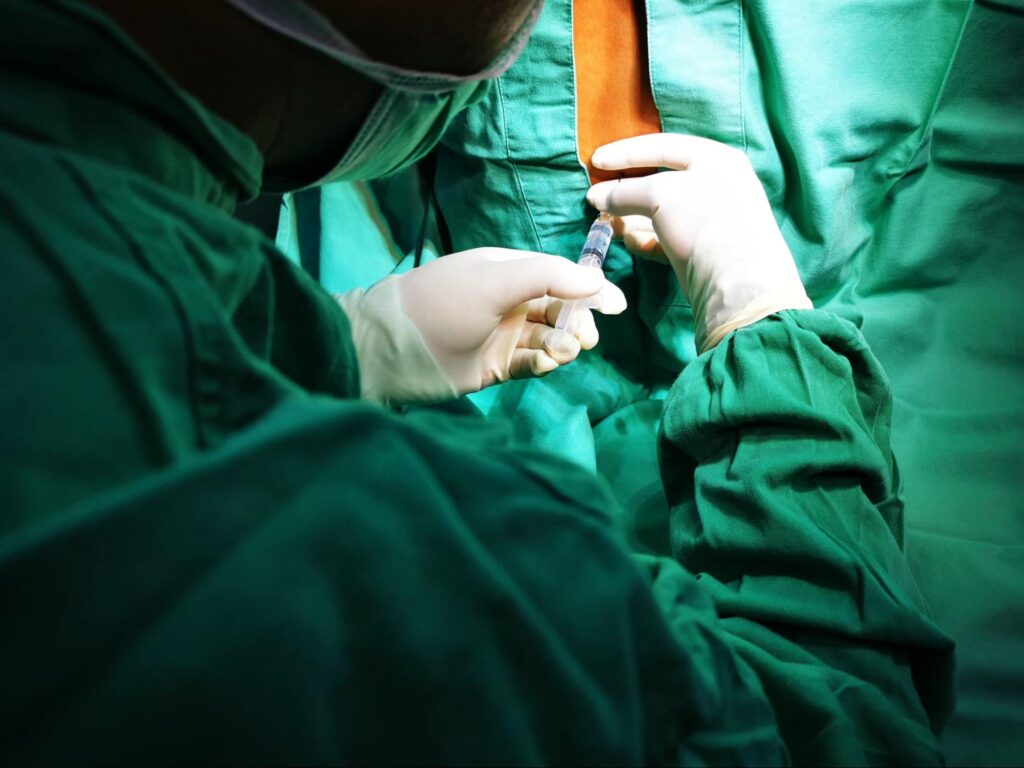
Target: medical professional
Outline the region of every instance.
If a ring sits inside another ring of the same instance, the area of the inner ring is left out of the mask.
[[[673,171],[590,191],[597,207],[649,221],[647,246],[671,262],[697,311],[704,354],[682,374],[666,406],[662,456],[669,490],[693,485],[693,555],[703,586],[673,560],[627,556],[609,521],[610,497],[590,474],[556,457],[516,448],[502,428],[423,409],[400,415],[380,405],[446,399],[514,376],[544,374],[598,341],[588,320],[567,337],[549,327],[562,299],[591,298],[600,310],[620,312],[623,298],[599,274],[547,255],[488,249],[454,255],[336,302],[229,211],[260,188],[391,173],[428,150],[453,115],[514,59],[536,17],[537,3],[359,3],[259,3],[2,0],[0,67],[3,419],[0,441],[0,753],[5,763],[260,763],[629,764],[936,763],[932,726],[945,712],[949,641],[922,614],[890,523],[899,505],[888,438],[888,391],[880,369],[853,325],[812,310],[756,178],[733,150],[695,137],[661,136],[608,147],[596,162],[669,166]]]

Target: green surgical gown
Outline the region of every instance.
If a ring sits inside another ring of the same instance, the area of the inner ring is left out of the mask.
[[[646,0],[649,75],[664,130],[707,136],[743,149],[759,174],[813,301],[859,326],[891,377],[895,400],[893,438],[907,500],[907,552],[934,616],[958,641],[958,710],[944,734],[944,745],[953,764],[1016,764],[1024,751],[1024,496],[1021,478],[1024,465],[1024,250],[1024,4],[1019,0],[831,0],[827,3],[802,0]],[[608,274],[626,290],[632,309],[620,318],[598,318],[603,340],[594,354],[542,380],[521,382],[483,392],[474,400],[488,416],[514,416],[518,437],[596,470],[621,503],[621,521],[635,549],[678,556],[691,569],[677,518],[666,504],[656,441],[669,389],[680,368],[694,361],[692,317],[669,269],[631,258],[617,245],[608,258]],[[571,0],[549,0],[527,51],[483,101],[456,120],[438,153],[434,191],[455,250],[498,244],[576,257],[594,213],[583,208],[588,179],[577,155]]]
[[[0,418],[0,762],[7,764],[213,763],[308,764],[935,764],[939,759],[933,734],[949,710],[950,640],[928,620],[901,552],[901,507],[889,439],[890,400],[885,377],[854,325],[820,311],[784,313],[735,334],[689,366],[667,394],[660,448],[678,558],[703,574],[699,581],[672,558],[627,555],[609,513],[615,504],[602,483],[580,466],[515,442],[505,423],[432,411],[398,414],[357,401],[358,371],[345,317],[332,298],[255,231],[230,218],[231,207],[258,189],[262,160],[250,141],[184,94],[106,19],[71,0],[0,0]]]

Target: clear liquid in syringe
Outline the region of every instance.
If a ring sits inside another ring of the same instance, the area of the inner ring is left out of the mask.
[[[613,233],[610,214],[601,213],[594,222],[591,227],[577,263],[583,266],[601,269],[608,252]],[[556,321],[555,328],[564,330],[569,324],[575,311],[581,306],[586,307],[586,301],[570,301],[564,303]]]

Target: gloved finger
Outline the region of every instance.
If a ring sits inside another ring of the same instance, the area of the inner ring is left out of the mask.
[[[571,318],[567,328],[579,342],[582,349],[587,350],[593,349],[599,341],[599,334],[593,314],[585,307],[578,307]]]
[[[643,135],[624,139],[604,145],[595,150],[590,160],[595,167],[607,170],[620,170],[639,167],[661,167],[684,171],[696,160],[729,149],[727,145],[702,137],[680,134],[661,133]]]
[[[564,299],[583,299],[598,293],[607,282],[600,270],[579,265],[564,258],[542,254],[538,254],[524,258],[494,262],[492,266],[493,280],[486,288],[491,291],[505,313],[520,304],[546,296]]]
[[[655,233],[643,233],[639,232],[626,235],[624,239],[624,243],[628,251],[632,254],[647,260],[668,264],[669,261]]]
[[[588,308],[606,315],[616,315],[624,312],[628,305],[625,295],[619,287],[609,281],[605,281],[599,292],[587,298],[586,303]]]
[[[578,300],[588,308],[606,315],[617,315],[624,311],[628,305],[625,295],[619,287],[609,281],[605,281],[603,288],[594,295]],[[544,297],[527,302],[528,309],[527,319],[537,322],[545,322],[554,327],[563,301],[550,297]]]
[[[650,218],[657,212],[659,206],[656,191],[656,185],[652,182],[659,175],[600,182],[594,185],[587,192],[587,202],[596,209],[618,216],[642,215]]]
[[[624,244],[629,252],[644,259],[668,263],[667,258],[663,250],[650,218],[642,215],[629,215],[613,217],[613,228],[622,239]]]
[[[510,379],[518,379],[540,377],[548,373],[558,367],[558,363],[543,350],[523,349],[517,349],[513,351],[509,369]]]
[[[558,309],[562,304],[562,301],[545,296],[531,301],[527,303],[527,311],[526,320],[535,323],[545,323],[553,327],[558,315]]]
[[[581,305],[572,315],[565,329],[570,334],[578,341],[578,345],[584,349],[592,349],[598,342],[599,336],[592,313],[585,310],[585,305],[591,301],[593,298],[581,300]],[[549,297],[545,297],[528,303],[527,324],[539,324],[552,330],[556,324],[565,302]]]
[[[632,233],[644,232],[653,233],[654,229],[653,222],[648,216],[641,215],[612,216],[612,225],[615,236],[622,238]]]
[[[481,247],[453,254],[463,258],[484,259],[491,262],[501,262],[514,261],[538,257],[550,257],[550,254],[540,252],[498,247]]]
[[[578,356],[581,348],[581,343],[572,333],[567,330],[556,329],[544,323],[537,323],[527,322],[521,333],[517,348],[522,349],[542,350],[558,364],[564,364],[570,362]]]
[[[577,339],[581,347],[588,350],[594,348],[598,342],[599,335],[593,315],[588,306],[590,300],[585,300],[578,304],[569,319],[565,329]],[[562,301],[556,303],[554,318],[550,320],[550,324],[554,326],[563,305]]]

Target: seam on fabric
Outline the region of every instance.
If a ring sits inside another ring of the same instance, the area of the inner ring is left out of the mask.
[[[932,136],[934,127],[934,120],[939,108],[955,64],[959,55],[969,19],[975,7],[975,0],[970,0],[963,17],[953,52],[949,60],[941,83],[936,93],[927,118],[922,126],[922,134],[913,152],[896,176],[896,180],[902,179],[910,172],[910,168],[921,149]]]
[[[505,104],[501,77],[494,82],[498,100],[498,105],[501,116],[503,137],[505,146],[506,159],[511,169],[528,219],[533,231],[538,251],[544,252],[544,247],[520,176],[518,168],[512,157],[509,144],[509,134],[507,124]]]
[[[568,0],[569,10],[569,33],[570,61],[571,67],[570,72],[573,92],[572,105],[573,121],[572,119],[573,141],[577,163],[584,172],[588,174],[588,184],[589,182],[589,174],[580,154],[579,139],[579,117],[577,67],[575,45],[575,5],[574,0]]]
[[[653,64],[651,33],[652,26],[651,21],[651,15],[650,0],[645,0],[644,4],[645,12],[645,34],[647,65],[648,81],[652,100],[658,114],[661,131],[665,133],[665,128],[662,110],[658,100],[658,95],[654,85],[655,81],[654,77]]]
[[[276,327],[276,322],[278,311],[277,283],[273,278],[273,267],[266,258],[261,269],[262,277],[266,277],[267,287],[266,291],[267,301],[267,332],[264,347],[264,360],[273,360],[275,337],[272,329]]]
[[[57,160],[77,186],[87,194],[94,204],[98,213],[112,232],[124,242],[133,260],[143,273],[161,287],[171,304],[180,323],[187,368],[187,384],[189,395],[189,410],[193,417],[198,442],[204,441],[197,380],[199,361],[195,345],[195,331],[180,296],[162,275],[153,269],[136,240],[132,237],[120,218],[112,213],[99,191],[74,164],[60,156]],[[115,364],[120,375],[131,382],[137,404],[145,410],[149,422],[144,429],[148,435],[157,437],[160,452],[166,461],[175,458],[171,448],[173,443],[145,386],[136,373],[116,358]],[[102,328],[102,320],[90,309],[89,314],[99,325],[101,333],[119,353],[125,352],[116,337]],[[77,282],[77,276],[72,273],[76,298],[81,299],[88,295],[84,287]]]
[[[396,267],[405,256],[398,246],[391,227],[375,195],[365,181],[353,181],[351,183],[356,193],[363,202],[369,218],[382,234],[386,233],[386,243],[392,261]]]
[[[195,420],[196,438],[200,447],[208,447],[220,442],[223,436],[215,430],[222,430],[226,399],[223,394],[224,377],[217,382],[218,398],[211,416],[200,382],[204,367],[209,364],[203,347],[216,352],[217,359],[230,374],[230,384],[235,385],[240,379],[239,375],[245,363],[257,362],[263,372],[273,371],[278,382],[283,378],[267,361],[255,361],[250,346],[228,319],[220,329],[216,350],[202,339],[211,337],[207,329],[212,319],[221,320],[226,311],[197,266],[198,256],[195,239],[182,230],[182,244],[191,257],[174,261],[179,266],[169,269],[141,245],[119,218],[111,211],[107,202],[91,182],[82,177],[79,182],[94,195],[98,209],[108,221],[108,225],[123,238],[139,268],[164,290],[181,323],[183,343],[188,361],[190,409]],[[187,310],[186,292],[201,297],[201,306],[207,318]],[[169,440],[164,445],[165,450],[171,444]],[[161,436],[167,432],[161,426]],[[259,282],[256,276],[253,285]]]
[[[745,107],[744,78],[745,66],[744,23],[745,17],[743,0],[738,0],[737,6],[738,12],[737,38],[738,56],[738,91],[740,130],[743,152],[747,154],[748,146],[745,119]]]
[[[377,133],[378,128],[389,119],[396,100],[396,96],[385,91],[381,93],[352,143],[341,159],[335,169],[335,173],[338,167],[349,167],[366,153],[368,147]]]
[[[643,370],[643,378],[638,396],[628,404],[632,405],[649,398],[654,389],[651,383],[654,379],[654,362],[651,350],[653,343],[652,338],[656,336],[657,320],[649,327],[641,317],[639,309],[641,301],[639,258],[631,254],[631,273],[633,280],[632,300],[637,309],[635,313],[635,327],[640,339]],[[665,129],[663,113],[655,86],[653,59],[651,0],[644,0],[645,24],[644,34],[646,49],[648,83],[652,101],[658,114],[660,130],[664,133]],[[663,308],[659,304],[658,309]]]
[[[499,75],[510,67],[525,46],[542,10],[542,3],[535,2],[513,36],[498,55],[483,69],[468,75],[460,75],[428,70],[409,70],[371,58],[340,32],[330,20],[314,8],[302,5],[270,5],[239,0],[226,1],[251,19],[294,41],[303,42],[321,53],[385,87],[416,93],[448,92],[461,85]]]
[[[574,152],[577,162],[583,175],[586,188],[589,189],[592,183],[587,165],[581,158],[579,144],[578,89],[577,68],[575,46],[575,31],[574,27],[575,15],[575,6],[573,0],[569,0],[570,33],[569,37],[570,41],[571,80],[573,89],[572,107],[573,115],[572,123]]]
[[[298,247],[298,264],[312,277],[319,282],[322,271],[322,187],[315,187],[294,193],[292,199],[295,212],[296,240]]]

